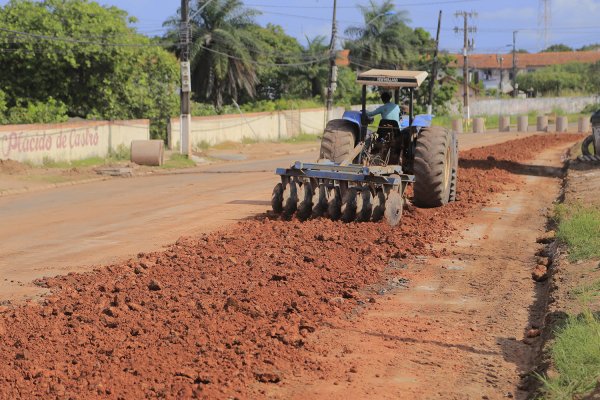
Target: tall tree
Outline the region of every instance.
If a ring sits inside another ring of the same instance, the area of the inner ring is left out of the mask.
[[[260,52],[261,48],[259,41],[250,28],[256,26],[254,17],[261,13],[257,10],[245,8],[241,0],[214,0],[208,3],[201,0],[196,0],[194,5],[190,8],[193,41],[190,57],[191,61],[192,87],[197,99],[201,101],[210,101],[217,109],[221,108],[227,99],[237,100],[243,91],[250,97],[255,97],[258,82],[256,58],[255,52]],[[177,18],[171,18],[164,23],[175,28],[167,37],[175,37],[179,22]]]
[[[363,26],[351,26],[345,30],[345,34],[351,38],[345,42],[345,47],[350,49],[350,59],[355,65],[364,66],[361,68],[375,67],[391,69],[397,69],[404,68],[410,60],[412,48],[413,32],[407,25],[409,21],[406,11],[397,11],[392,0],[384,0],[381,4],[371,0],[368,6],[358,5],[364,20]]]
[[[329,67],[327,63],[320,62],[300,67],[302,74],[310,85],[310,97],[325,97],[325,87],[328,77]],[[320,35],[311,39],[307,38],[307,47],[304,53],[306,57],[314,59],[322,58],[328,51],[328,46],[325,36]]]
[[[44,122],[52,113],[44,110],[65,110],[63,116],[89,118],[119,119],[136,118],[152,118],[153,122],[164,128],[164,124],[177,102],[175,90],[178,74],[176,58],[128,25],[136,19],[116,7],[104,7],[90,0],[12,0],[0,9],[0,25],[4,30],[0,32],[0,44],[4,50],[0,54],[0,86],[5,93],[7,112],[12,122]],[[154,129],[154,135],[162,135],[165,130]]]
[[[444,81],[439,79],[442,77],[454,77],[456,71],[449,65],[453,61],[452,57],[442,53],[438,57],[437,76],[432,76],[433,64],[433,59],[431,50],[435,48],[435,41],[427,31],[422,28],[415,28],[411,43],[414,48],[420,51],[412,53],[409,68],[417,70],[427,71],[428,75],[425,81],[421,84],[421,89],[416,91],[416,112],[425,112],[429,100],[427,88],[431,79],[436,79],[436,83],[433,88],[433,105],[436,114],[445,114],[448,110],[447,105],[457,91],[457,84],[452,80],[448,79]]]
[[[257,93],[256,98],[259,100],[274,100],[289,96],[290,92],[298,85],[303,78],[295,72],[293,68],[276,66],[278,64],[299,63],[303,61],[303,48],[296,38],[287,35],[281,26],[267,23],[266,27],[256,26],[250,27],[251,35],[257,38],[257,43],[260,48],[260,52],[253,52],[254,59],[260,59],[261,63],[257,69],[257,74],[259,81],[256,89]]]

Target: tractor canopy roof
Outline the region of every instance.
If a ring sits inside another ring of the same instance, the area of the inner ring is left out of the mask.
[[[404,87],[415,88],[419,87],[426,78],[428,73],[424,71],[391,70],[390,70],[372,69],[358,74],[357,82],[360,84],[384,87],[399,88]]]

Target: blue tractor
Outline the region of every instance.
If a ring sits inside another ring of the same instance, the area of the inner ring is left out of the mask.
[[[398,225],[401,220],[406,189],[409,184],[413,185],[413,202],[419,207],[439,207],[456,199],[458,171],[458,145],[455,133],[441,127],[431,126],[432,115],[419,115],[414,118],[413,107],[414,92],[427,77],[427,72],[419,71],[384,70],[372,69],[358,75],[357,82],[362,85],[362,111],[346,111],[341,118],[329,121],[322,137],[319,160],[315,163],[297,162],[289,168],[279,168],[275,171],[282,179],[275,187],[272,196],[272,209],[290,219],[294,214],[301,220],[325,215],[335,220],[366,222],[384,219],[392,226]],[[369,124],[373,122],[366,109],[367,86],[371,86],[393,91],[393,101],[398,106],[401,89],[408,98],[409,110],[400,120],[382,118],[376,131],[368,130]]]

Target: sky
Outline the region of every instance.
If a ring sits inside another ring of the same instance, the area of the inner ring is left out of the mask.
[[[516,39],[517,48],[535,52],[546,47],[541,21],[542,0],[394,0],[397,9],[408,11],[411,27],[423,27],[435,36],[439,9],[443,12],[440,48],[452,52],[461,52],[463,40],[462,33],[454,33],[454,27],[462,25],[462,20],[454,16],[457,11],[473,11],[478,14],[468,22],[478,29],[473,35],[475,43],[474,53],[505,53],[512,49],[513,31],[517,30]],[[306,37],[312,38],[318,34],[330,38],[333,0],[243,0],[246,6],[260,10],[262,14],[256,20],[261,24],[273,23],[281,25],[287,33],[297,38],[302,44],[306,44]],[[547,44],[563,43],[575,48],[592,43],[600,43],[600,0],[547,0],[550,5]],[[100,4],[111,5],[124,9],[140,21],[135,25],[142,34],[159,35],[163,32],[162,21],[175,14],[181,0],[97,0]],[[348,26],[361,24],[362,20],[357,4],[368,4],[369,0],[337,0],[338,33],[342,36]],[[6,4],[9,0],[0,0],[0,5]]]

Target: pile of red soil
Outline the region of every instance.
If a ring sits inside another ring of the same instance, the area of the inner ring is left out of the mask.
[[[519,162],[532,158],[542,149],[572,142],[578,137],[543,135],[461,153],[459,201],[439,209],[413,209],[406,211],[401,227],[391,228],[383,223],[345,224],[322,219],[302,223],[273,220],[267,217],[240,223],[230,229],[199,237],[183,238],[165,251],[145,254],[120,264],[104,267],[93,272],[46,279],[37,283],[51,289],[53,293],[40,304],[31,304],[3,310],[0,316],[0,398],[93,398],[192,397],[225,398],[261,397],[261,385],[278,382],[291,374],[308,374],[317,378],[327,372],[311,355],[316,351],[304,339],[327,321],[334,321],[356,307],[373,301],[359,289],[383,280],[391,261],[421,255],[437,256],[431,244],[447,242],[450,249],[458,220],[477,209],[508,182],[518,182]]]
[[[0,174],[7,174],[11,175],[16,174],[21,174],[27,171],[30,167],[26,164],[17,161],[11,160],[0,160]]]

